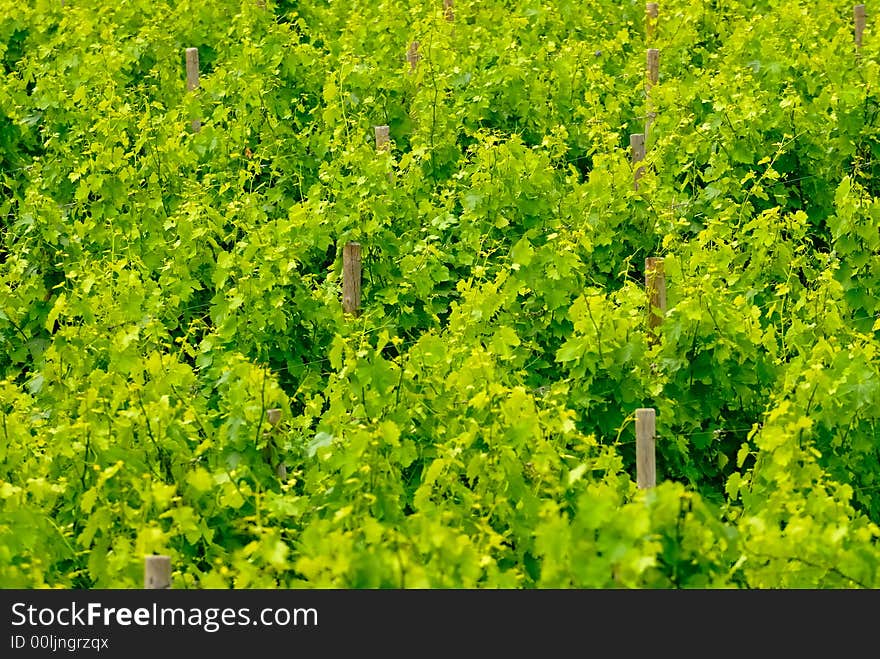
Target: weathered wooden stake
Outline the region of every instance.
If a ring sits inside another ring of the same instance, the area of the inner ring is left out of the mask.
[[[646,42],[652,42],[655,34],[657,20],[659,15],[659,7],[657,2],[646,3]]]
[[[445,19],[450,22],[454,22],[454,0],[444,0],[444,11]]]
[[[656,487],[655,441],[656,435],[656,413],[654,408],[638,408],[636,412],[636,452],[637,486],[640,490]]]
[[[187,91],[191,92],[195,90],[199,87],[199,62],[198,49],[195,47],[190,47],[186,49],[186,61]],[[193,118],[191,124],[193,132],[199,132],[201,127],[201,121],[197,118]]]
[[[639,180],[643,174],[644,170],[644,166],[639,165],[645,158],[645,135],[638,133],[630,135],[631,160],[633,168],[633,189],[637,191],[639,186]]]
[[[361,245],[356,242],[349,242],[344,246],[343,253],[343,310],[345,314],[359,315],[361,290]]]
[[[272,408],[266,410],[266,417],[268,422],[272,428],[273,431],[280,421],[282,412],[281,408]],[[287,471],[286,466],[282,460],[276,466],[276,473],[279,479],[285,480],[287,476]],[[270,461],[271,466],[271,448],[267,444],[266,451],[266,456]]]
[[[649,340],[656,341],[657,337],[656,328],[661,325],[666,311],[666,288],[664,262],[663,257],[650,257],[645,259],[645,287],[647,296],[648,312],[648,330]]]
[[[150,555],[145,557],[144,566],[144,589],[170,589],[171,585],[171,563],[170,556],[164,555]]]
[[[656,116],[653,107],[651,96],[652,87],[658,83],[659,77],[659,50],[655,48],[651,48],[647,50],[646,59],[646,111],[645,140],[648,141],[651,126]]]
[[[648,48],[646,54],[646,68],[647,74],[646,91],[650,92],[652,86],[657,85],[659,74],[659,49],[655,48]]]
[[[854,5],[854,22],[855,42],[856,48],[861,48],[863,39],[863,34],[866,24],[866,9],[864,4]]]
[[[379,152],[390,149],[390,134],[388,125],[382,125],[374,127],[376,146],[376,151]]]
[[[406,58],[410,65],[410,70],[414,72],[417,67],[418,63],[421,57],[418,51],[419,47],[419,41],[413,41],[410,45],[407,51]]]

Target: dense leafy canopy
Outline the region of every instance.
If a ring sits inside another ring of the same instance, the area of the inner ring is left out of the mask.
[[[880,65],[870,17],[862,48],[854,45],[851,8],[800,0],[667,1],[649,43],[643,2],[459,0],[448,22],[441,1],[256,2],[0,0],[0,587],[139,587],[144,554],[171,554],[175,587],[880,588],[880,124]],[[635,485],[634,409],[656,408],[658,487],[640,491]],[[658,341],[647,340],[644,259],[664,257],[669,300]],[[362,312],[345,317],[340,304],[342,245],[361,242],[364,268]],[[654,111],[644,175],[634,191],[628,135],[641,132]],[[660,82],[645,94],[645,48],[660,49]],[[186,91],[184,51],[199,48],[200,86]],[[376,152],[372,127],[390,126],[391,150]],[[420,60],[413,70],[404,55],[418,40]]]

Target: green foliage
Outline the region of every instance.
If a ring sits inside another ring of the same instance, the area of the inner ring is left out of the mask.
[[[880,586],[880,346],[878,44],[868,33],[859,53],[853,44],[850,11],[816,3],[738,0],[714,7],[690,0],[662,4],[654,44],[645,43],[644,4],[550,0],[457,2],[454,22],[444,20],[442,3],[140,0],[116,5],[94,1],[13,3],[0,0],[0,519],[0,587],[139,588],[144,553],[170,554],[176,587],[241,588],[875,588]],[[640,406],[657,410],[657,487],[637,489],[633,419]],[[341,313],[342,250],[350,240],[363,246],[362,308],[356,316]],[[664,257],[668,305],[655,339],[648,334],[644,258]],[[652,113],[644,174],[634,190],[628,136],[642,131]],[[660,82],[646,95],[643,68],[647,45],[660,49]],[[199,87],[187,92],[183,52],[199,48]],[[390,149],[376,152],[374,128],[390,126]],[[412,41],[420,43],[415,69],[404,58]]]

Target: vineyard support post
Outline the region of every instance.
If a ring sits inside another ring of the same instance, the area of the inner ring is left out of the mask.
[[[640,490],[656,487],[655,441],[656,435],[656,413],[654,408],[640,408],[635,411],[636,445],[637,486]]]
[[[659,49],[655,48],[649,48],[646,52],[646,69],[647,73],[646,92],[650,95],[651,88],[658,83],[659,75]]]
[[[651,127],[656,116],[653,106],[651,95],[652,88],[658,83],[659,77],[659,50],[655,48],[651,48],[647,50],[646,59],[646,71],[647,75],[646,82],[646,111],[645,140],[648,141]]]
[[[413,41],[409,46],[407,51],[406,58],[410,65],[410,71],[413,72],[416,70],[419,61],[421,57],[419,53],[419,41]]]
[[[386,125],[374,126],[376,149],[377,154],[384,152],[390,152],[390,131],[389,126]],[[388,180],[393,182],[393,171],[388,171]]]
[[[643,174],[644,168],[640,163],[645,159],[645,138],[644,134],[638,133],[630,135],[630,140],[631,160],[633,168],[633,189],[638,191],[639,187],[639,180]]]
[[[666,288],[664,262],[663,257],[650,257],[645,259],[645,282],[648,310],[648,330],[649,340],[653,342],[657,340],[657,328],[661,325],[666,311]]]
[[[863,40],[863,34],[866,24],[866,9],[864,4],[859,4],[854,6],[854,34],[855,44],[857,48],[861,48]]]
[[[390,149],[390,131],[388,125],[381,125],[379,126],[374,126],[375,139],[376,145],[376,151],[379,152]]]
[[[199,60],[198,49],[195,47],[190,47],[186,49],[186,63],[187,91],[191,92],[195,90],[199,87]],[[193,118],[191,124],[193,132],[199,132],[201,127],[201,122],[199,118]]]
[[[170,556],[164,555],[147,555],[144,561],[144,589],[170,589],[171,585],[171,561]]]
[[[271,427],[271,431],[274,431],[281,419],[282,411],[280,408],[271,408],[266,410],[266,418]],[[278,479],[285,480],[287,477],[287,470],[283,460],[279,460],[279,461],[275,468]],[[269,446],[267,446],[267,457],[271,457],[271,450],[269,450]]]
[[[348,242],[343,249],[343,310],[345,314],[358,315],[360,307],[361,289],[361,245],[356,242]]]

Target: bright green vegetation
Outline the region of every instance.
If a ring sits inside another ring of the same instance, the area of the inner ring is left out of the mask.
[[[442,1],[257,2],[0,0],[0,587],[141,587],[143,554],[171,554],[175,587],[880,588],[880,168],[880,69],[871,16],[861,52],[854,46],[851,9],[801,0],[662,1],[656,43],[661,61],[645,175],[634,192],[628,135],[642,132],[646,113],[644,2],[456,0],[454,24],[443,20]],[[636,488],[633,411],[641,406],[657,409],[657,488]],[[645,257],[664,256],[669,308],[656,344],[646,341]],[[358,240],[364,251],[363,312],[346,318],[340,305],[342,245]],[[202,87],[187,94],[183,52],[199,48]],[[373,126],[390,125],[391,151],[375,152]],[[413,74],[404,56],[411,40],[419,40],[422,58]],[[283,410],[277,427],[266,419],[271,408]]]

